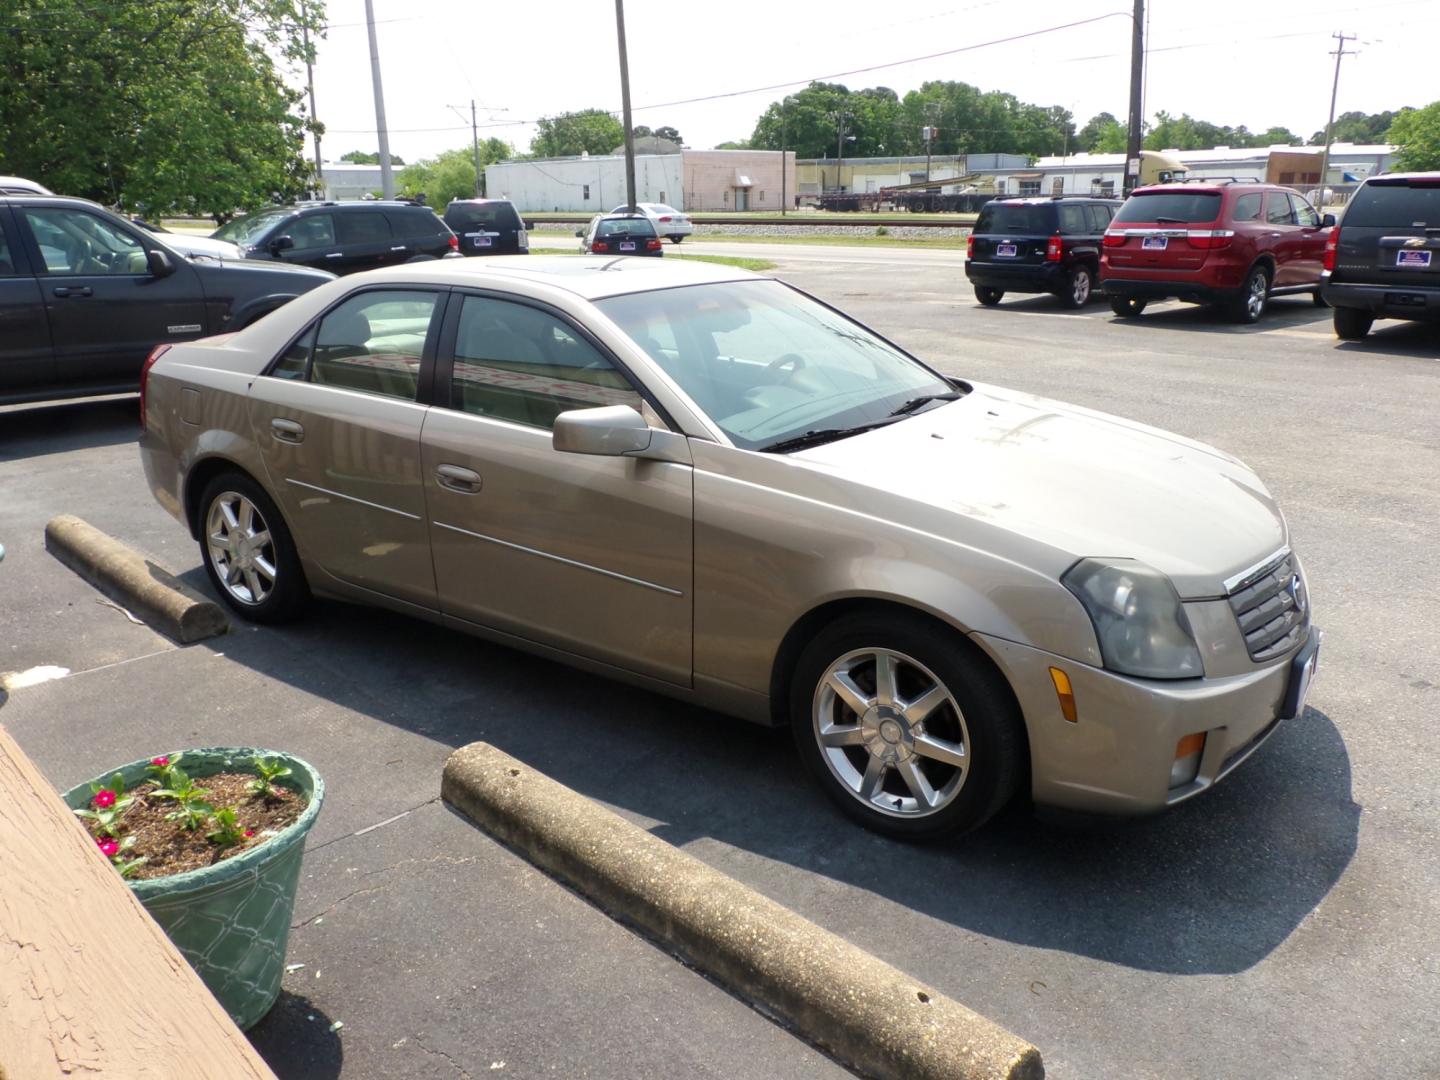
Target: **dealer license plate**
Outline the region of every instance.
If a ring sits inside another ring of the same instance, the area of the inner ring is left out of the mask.
[[[474,238],[474,246],[477,248],[486,248],[492,246],[492,238],[488,236],[478,236]]]
[[[632,251],[636,251],[636,244],[633,242],[621,242],[619,245],[619,250],[623,252]]]
[[[1142,238],[1142,250],[1166,250],[1168,247],[1168,237],[1162,236],[1146,236]]]
[[[1430,267],[1432,252],[1428,250],[1403,250],[1397,251],[1396,268],[1426,269]]]
[[[996,252],[997,257],[1016,257],[1018,254],[1018,248],[1016,244],[1012,243],[999,243],[996,247]]]

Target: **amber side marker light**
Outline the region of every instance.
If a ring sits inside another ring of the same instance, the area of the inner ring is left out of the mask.
[[[1070,680],[1064,671],[1055,667],[1050,667],[1049,672],[1056,690],[1058,699],[1062,714],[1065,720],[1071,723],[1078,723],[1078,714]]]

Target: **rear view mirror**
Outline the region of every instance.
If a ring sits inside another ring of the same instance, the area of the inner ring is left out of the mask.
[[[270,241],[269,245],[269,250],[273,253],[277,253],[284,250],[289,250],[294,248],[294,242],[292,237],[288,235],[283,235]]]
[[[603,456],[620,456],[649,449],[653,434],[652,430],[638,411],[625,404],[567,411],[557,415],[553,426],[552,445],[556,451]]]
[[[175,265],[166,252],[156,249],[150,249],[147,253],[147,264],[149,272],[156,278],[168,276],[175,271]]]
[[[1337,218],[1335,214],[1331,213],[1325,213],[1321,219],[1321,227],[1334,227],[1337,223]]]

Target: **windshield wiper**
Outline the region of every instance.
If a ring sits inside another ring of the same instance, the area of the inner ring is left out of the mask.
[[[1166,223],[1183,225],[1190,224],[1184,219],[1157,215],[1154,219],[1156,223]]]
[[[955,401],[966,395],[958,390],[941,393],[925,395],[908,400],[890,413],[889,417],[901,417],[912,413],[928,403],[939,401]]]
[[[893,423],[903,418],[903,415],[889,417],[852,427],[817,429],[758,448],[760,452],[779,453],[794,451],[844,438]]]

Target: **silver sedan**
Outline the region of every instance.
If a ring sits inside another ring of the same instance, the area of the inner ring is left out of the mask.
[[[549,257],[515,264],[430,262],[365,273],[321,286],[240,333],[157,349],[145,370],[141,456],[154,497],[193,531],[214,589],[243,617],[269,623],[296,617],[314,595],[367,603],[456,628],[761,723],[789,725],[807,767],[853,819],[894,836],[921,838],[976,827],[1022,790],[1039,803],[1120,814],[1156,811],[1210,788],[1302,708],[1320,643],[1284,518],[1257,476],[1235,458],[1197,442],[1085,409],[944,376],[840,312],[784,284],[727,268],[646,260]]]

